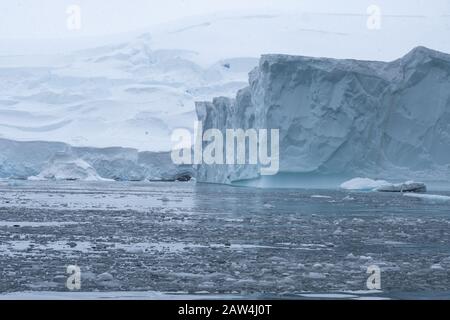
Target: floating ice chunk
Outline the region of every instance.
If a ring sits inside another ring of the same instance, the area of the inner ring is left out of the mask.
[[[48,180],[44,178],[40,175],[36,176],[31,176],[26,179],[29,181],[41,181]]]
[[[360,256],[359,258],[360,260],[364,260],[368,261],[374,259],[370,256]]]
[[[388,185],[390,185],[390,183],[384,180],[374,180],[367,178],[355,178],[353,179],[342,183],[340,187],[343,189],[350,190],[354,190],[371,191],[378,188]]]
[[[421,200],[432,203],[443,203],[450,202],[450,197],[448,196],[438,195],[424,194],[406,193],[408,194],[404,194],[404,196],[421,199]]]
[[[423,183],[411,181],[409,181],[404,183],[398,184],[392,184],[383,186],[376,188],[376,191],[383,192],[426,192],[427,190],[426,185]]]
[[[440,262],[446,265],[450,265],[450,257],[447,257],[445,258]]]
[[[396,184],[390,183],[384,180],[374,180],[367,178],[356,178],[343,183],[340,187],[343,189],[350,190],[370,191],[389,192],[426,192],[427,190],[426,186],[424,183],[409,181],[402,183]]]
[[[321,199],[319,198],[326,199],[332,199],[332,198],[331,196],[319,195],[312,195],[311,198],[317,198]]]
[[[297,266],[298,269],[304,270],[305,269],[305,265],[301,263],[300,262]]]
[[[309,298],[314,299],[354,299],[359,297],[355,295],[336,293],[324,293],[322,294],[300,294],[301,297]]]
[[[196,294],[189,294],[182,292],[167,293],[154,291],[113,291],[91,292],[66,292],[44,291],[23,291],[19,292],[1,293],[0,300],[108,300],[112,299],[121,300],[146,300],[150,299],[155,300],[194,300],[203,297]],[[243,299],[243,296],[238,295],[234,290],[231,294],[219,295],[221,294],[208,295],[208,299],[225,299],[238,298]],[[86,272],[83,273],[83,278],[86,278]]]
[[[30,227],[34,228],[43,227],[57,227],[69,225],[75,225],[79,223],[75,222],[56,222],[50,221],[44,222],[40,222],[22,221],[18,222],[4,221],[0,221],[0,227],[17,227],[15,228],[22,227]]]
[[[113,280],[113,276],[111,274],[107,273],[102,273],[97,276],[97,281],[103,282],[106,281],[111,281]]]
[[[326,277],[326,275],[322,273],[316,272],[309,272],[305,277],[312,279],[325,279]]]

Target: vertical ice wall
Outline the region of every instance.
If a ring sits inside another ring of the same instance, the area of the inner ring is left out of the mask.
[[[357,175],[384,177],[392,179],[448,179],[450,175],[450,55],[445,54],[419,46],[402,58],[389,63],[381,62],[327,59],[280,55],[266,55],[261,58],[260,66],[250,73],[249,87],[240,91],[235,99],[216,98],[213,102],[197,103],[197,112],[204,129],[216,128],[223,131],[230,128],[276,128],[280,130],[280,152],[281,164],[280,173],[351,177]],[[198,177],[200,181],[226,183],[244,179],[258,177],[258,166],[200,165]]]

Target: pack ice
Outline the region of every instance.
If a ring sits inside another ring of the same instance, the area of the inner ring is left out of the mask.
[[[216,128],[223,130],[230,128],[280,129],[280,172],[277,177],[260,177],[260,167],[247,165],[201,165],[198,170],[198,181],[222,183],[232,183],[247,179],[269,179],[267,185],[271,186],[287,177],[332,177],[341,182],[354,177],[375,177],[392,181],[429,180],[449,180],[450,173],[450,55],[428,49],[424,47],[417,47],[400,59],[390,62],[359,61],[284,55],[263,55],[258,67],[250,73],[249,86],[239,91],[235,99],[220,97],[210,102],[197,103],[197,114],[205,130]]]

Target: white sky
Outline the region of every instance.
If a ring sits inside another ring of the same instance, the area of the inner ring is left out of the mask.
[[[441,23],[450,23],[450,0],[1,0],[0,5],[0,38],[54,38],[72,36],[95,36],[122,33],[177,19],[187,16],[204,14],[225,11],[259,11],[263,10],[274,11],[294,10],[307,12],[364,14],[370,4],[380,5],[384,14],[407,16],[425,16],[430,19],[440,19]],[[75,33],[70,31],[66,27],[67,14],[66,10],[68,6],[74,4],[79,5],[82,11],[83,28]],[[448,21],[441,19],[447,15]]]

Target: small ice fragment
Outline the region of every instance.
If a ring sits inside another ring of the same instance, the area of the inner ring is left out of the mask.
[[[360,256],[359,259],[362,260],[366,260],[367,261],[372,260],[372,257],[368,256]]]
[[[332,198],[331,196],[319,195],[312,195],[311,198],[319,198],[328,199],[332,199]]]
[[[357,259],[357,257],[352,253],[351,253],[347,255],[346,258],[347,259]]]
[[[99,274],[97,277],[97,281],[104,282],[108,281],[112,281],[113,280],[113,276],[110,274],[106,272],[105,273]]]
[[[444,268],[439,264],[435,264],[430,267],[432,270],[443,270]]]
[[[439,195],[423,194],[408,193],[403,195],[409,197],[413,198],[417,198],[426,202],[433,203],[443,203],[450,202],[450,197],[448,196]]]
[[[310,273],[305,276],[312,279],[324,279],[326,278],[325,274],[316,272],[308,272]]]

